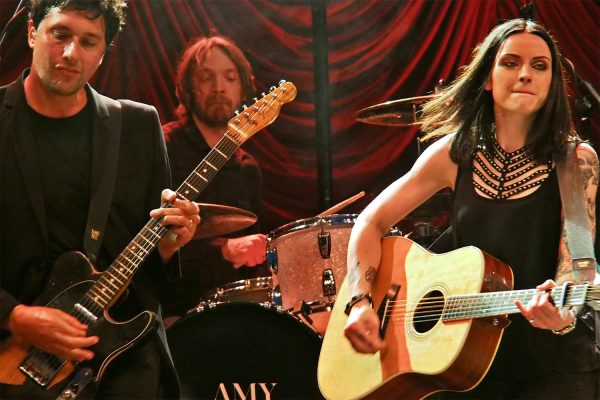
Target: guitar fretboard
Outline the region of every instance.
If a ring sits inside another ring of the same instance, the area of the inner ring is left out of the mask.
[[[281,105],[292,100],[296,94],[296,88],[292,83],[281,81],[278,87],[272,87],[271,92],[255,102],[251,107],[247,107],[228,122],[228,128],[220,140],[180,186],[176,192],[180,198],[192,201],[196,199],[240,146],[254,133],[272,122],[277,116]],[[115,300],[169,229],[161,225],[162,218],[152,218],[126,247],[106,271],[100,276],[75,307],[72,313],[81,320],[87,323],[92,322]],[[161,207],[171,207],[167,202]]]
[[[83,301],[84,309],[90,312],[97,317],[103,310],[127,284],[169,229],[161,225],[161,219],[152,218],[121,253],[113,263],[97,280],[87,292]],[[228,129],[223,137],[186,179],[177,190],[179,196],[193,202],[240,146],[240,142],[236,140]],[[86,311],[82,311],[84,319]]]
[[[235,152],[239,148],[239,144],[228,130],[223,137],[181,185],[178,189],[177,193],[189,200],[195,199],[204,189]]]
[[[449,297],[446,305],[442,314],[442,318],[447,321],[486,317],[517,313],[520,311],[515,304],[516,299],[526,305],[535,295],[543,293],[535,289],[493,292],[469,295],[459,295]],[[568,286],[566,290],[562,287],[556,287],[551,290],[551,295],[555,304],[562,304],[566,306],[573,306],[585,304],[588,299],[588,284]]]

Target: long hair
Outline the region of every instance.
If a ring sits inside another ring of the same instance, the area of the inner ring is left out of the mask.
[[[118,33],[124,28],[126,18],[125,13],[126,4],[125,0],[32,0],[29,9],[29,18],[33,21],[33,26],[37,29],[41,22],[53,8],[57,8],[61,11],[65,11],[74,10],[83,12],[89,19],[94,20],[100,17],[104,17],[105,29],[105,38],[106,46],[109,47]]]
[[[425,140],[456,132],[450,150],[451,159],[456,162],[467,162],[479,144],[491,150],[494,139],[494,104],[491,91],[484,88],[491,75],[500,46],[512,35],[525,32],[539,36],[546,42],[551,54],[552,76],[547,101],[536,114],[525,143],[532,146],[534,156],[540,161],[549,160],[552,156],[561,157],[564,151],[564,145],[572,133],[572,120],[561,62],[561,56],[555,40],[543,26],[531,20],[513,19],[498,25],[488,35],[473,51],[473,59],[460,76],[434,99],[424,105],[421,122]]]
[[[212,48],[217,47],[221,49],[232,61],[235,65],[241,80],[242,92],[242,102],[251,98],[255,91],[254,78],[251,66],[241,50],[230,39],[223,36],[213,36],[211,37],[203,37],[190,41],[181,58],[177,69],[176,78],[176,93],[179,103],[177,110],[177,114],[183,118],[188,118],[191,112],[193,99],[194,87],[194,76],[197,70],[197,66],[203,63],[208,53]]]

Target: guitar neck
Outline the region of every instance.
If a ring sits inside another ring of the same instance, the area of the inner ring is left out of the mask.
[[[192,172],[180,186],[177,190],[177,193],[189,200],[194,200],[205,188],[208,184],[231,157],[240,146],[240,138],[233,131],[233,134],[228,128],[223,137]]]
[[[270,92],[255,102],[252,106],[243,108],[243,112],[239,113],[229,121],[224,135],[180,186],[177,190],[178,197],[191,201],[195,200],[240,146],[255,133],[274,121],[278,115],[281,105],[294,99],[297,93],[296,88],[291,82],[281,81],[278,87],[272,87]],[[133,276],[168,230],[161,224],[162,218],[157,219],[152,218],[126,247],[106,271],[101,275],[75,307],[77,314],[92,320],[101,314],[105,308],[113,302],[128,284]],[[170,203],[164,203],[162,208],[170,207]]]
[[[492,292],[469,295],[459,295],[449,297],[443,312],[442,317],[445,321],[462,320],[466,319],[487,317],[518,313],[520,312],[515,303],[516,299],[523,304],[527,304],[534,296],[543,292],[536,289],[528,289],[524,290]],[[591,301],[597,301],[599,295],[597,286],[586,284],[579,285],[569,285],[566,289],[562,286],[551,289],[551,296],[555,304],[559,305],[570,306],[582,305]]]
[[[152,218],[125,248],[106,271],[101,275],[88,291],[85,296],[87,301],[85,307],[88,311],[97,316],[105,307],[109,305],[128,284],[139,268],[169,229],[161,225],[161,219]],[[223,137],[186,179],[177,190],[178,194],[188,200],[193,201],[206,187],[235,152],[241,144],[236,140],[228,129]],[[163,207],[170,207],[166,203]]]

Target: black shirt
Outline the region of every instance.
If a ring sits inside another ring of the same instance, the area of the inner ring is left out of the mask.
[[[182,280],[173,282],[169,282],[159,287],[159,297],[165,311],[165,315],[181,315],[198,304],[201,297],[211,290],[233,281],[269,275],[265,266],[234,268],[231,263],[223,259],[220,246],[213,243],[213,238],[191,240],[181,251]],[[239,148],[206,187],[195,201],[235,207],[250,211],[257,215],[260,222],[262,190],[262,176],[256,160]],[[178,187],[201,162],[211,149],[195,125],[181,121],[175,121],[163,126],[172,174],[174,188]],[[259,224],[255,224],[249,228],[223,236],[230,237],[239,237],[260,232]]]
[[[52,118],[41,115],[28,106],[39,168],[43,188],[45,209],[48,228],[48,247],[47,261],[51,263],[63,253],[74,250],[83,251],[83,240],[90,202],[92,117],[89,102],[80,112],[73,116],[65,118]]]

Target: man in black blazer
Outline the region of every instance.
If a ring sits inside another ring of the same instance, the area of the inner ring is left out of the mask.
[[[125,321],[145,309],[161,314],[154,287],[157,282],[179,275],[178,249],[191,239],[200,220],[197,205],[164,188],[170,186],[170,175],[162,132],[157,113],[153,107],[130,101],[115,101],[97,93],[87,83],[100,64],[107,48],[124,24],[124,0],[37,0],[32,2],[27,40],[33,51],[32,65],[15,82],[0,89],[0,316],[2,339],[10,337],[67,360],[84,361],[94,358],[93,345],[107,339],[97,332],[88,336],[89,323],[57,308],[37,304],[36,300],[46,287],[55,260],[64,253],[75,249],[86,254],[100,271],[109,267],[129,243],[142,244],[124,256],[125,269],[115,268],[116,280],[128,288],[125,295],[109,291],[115,283],[107,282],[108,295],[104,290],[99,294],[111,309],[111,317]],[[161,372],[172,370],[165,340],[163,335],[149,334],[107,365],[99,384],[86,391],[99,397],[141,398],[174,397],[179,393],[176,376],[162,373],[163,385],[159,385]],[[39,396],[38,391],[24,392],[24,387],[1,385],[1,398]],[[158,234],[149,232],[136,243],[134,238],[151,216],[160,222]],[[157,251],[149,254],[135,275],[131,271],[132,257],[152,249],[153,234]],[[161,196],[173,207],[160,207]]]

